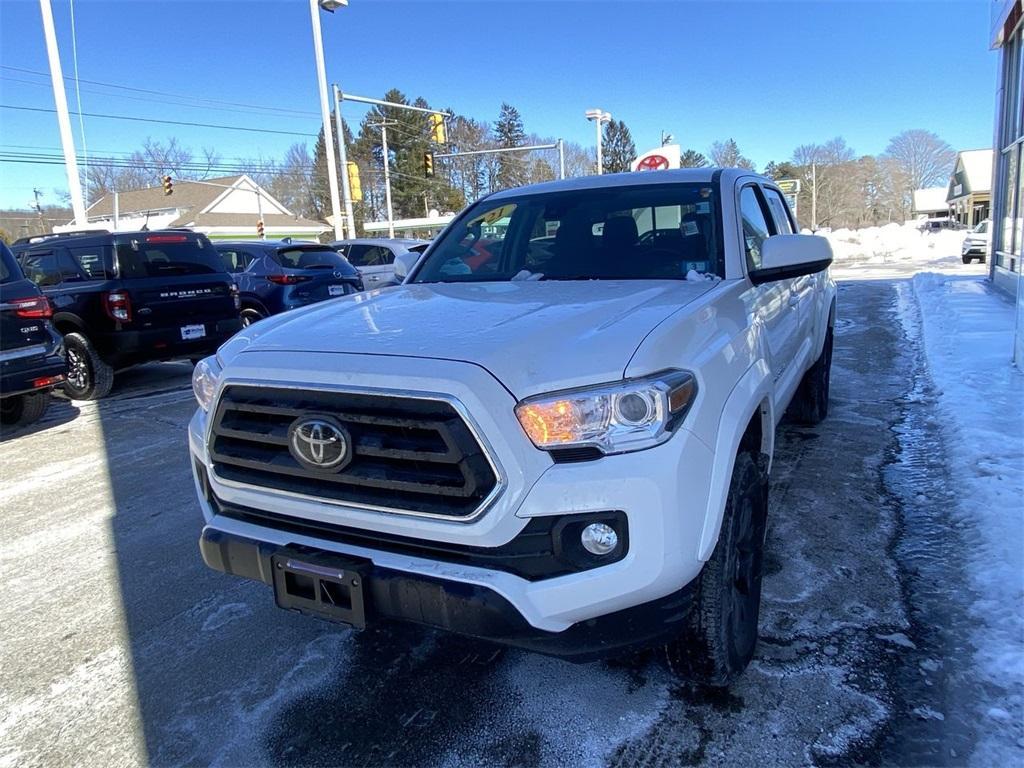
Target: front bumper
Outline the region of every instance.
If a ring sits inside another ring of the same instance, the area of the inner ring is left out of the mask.
[[[688,618],[694,597],[691,585],[667,597],[578,624],[563,632],[546,632],[532,627],[509,600],[488,587],[414,574],[372,564],[364,576],[367,610],[372,619],[400,620],[581,662],[609,656],[613,653],[655,645],[677,635]],[[227,533],[207,525],[201,533],[199,544],[204,563],[217,571],[273,585],[272,559],[283,547]]]
[[[662,446],[578,463],[553,463],[549,455],[533,447],[514,417],[514,398],[479,366],[451,361],[336,354],[304,353],[301,357],[264,351],[239,354],[231,363],[225,384],[257,378],[268,385],[301,382],[305,386],[338,381],[342,370],[346,386],[445,393],[457,399],[476,423],[505,479],[505,489],[483,513],[469,521],[418,518],[400,514],[375,512],[276,494],[270,490],[226,484],[212,471],[206,443],[207,415],[198,410],[190,425],[189,436],[197,492],[209,535],[241,538],[271,549],[295,545],[370,560],[374,568],[402,574],[414,581],[440,582],[457,595],[491,593],[508,605],[532,632],[556,633],[662,599],[670,600],[698,575],[703,565],[697,554],[708,501],[708,483],[714,460],[714,452],[684,428]],[[259,510],[302,523],[342,527],[437,544],[497,550],[511,543],[536,518],[592,515],[612,510],[622,512],[628,521],[629,548],[622,560],[588,570],[538,579],[468,561],[455,562],[400,548],[381,549],[368,542],[320,535],[309,527],[277,526],[253,519],[222,514],[208,496],[232,506]]]

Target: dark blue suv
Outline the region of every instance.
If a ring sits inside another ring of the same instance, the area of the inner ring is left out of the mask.
[[[291,241],[286,239],[277,241],[266,240],[244,241],[219,241],[214,244],[221,256],[226,270],[235,280],[240,292],[242,321],[245,326],[271,315],[317,302],[363,290],[362,280],[357,270],[331,246],[308,242]]]

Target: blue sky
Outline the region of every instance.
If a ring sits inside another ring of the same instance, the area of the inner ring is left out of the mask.
[[[351,0],[350,7],[322,16],[329,79],[351,93],[380,97],[389,86],[479,119],[494,120],[503,100],[518,106],[528,131],[593,145],[593,129],[582,113],[597,106],[626,121],[640,149],[655,145],[664,129],[684,145],[705,152],[713,140],[733,137],[758,166],[788,158],[796,146],[842,135],[859,154],[878,154],[891,136],[909,127],[934,130],[957,149],[991,145],[998,55],[988,48],[990,2],[630,2],[552,2]],[[308,6],[305,1],[216,0],[211,2],[77,0],[74,4],[80,78],[207,99],[295,110],[291,115],[156,103],[162,96],[82,84],[82,111],[270,129],[315,135],[320,125]],[[47,77],[14,69],[48,72],[38,3],[33,0],[1,0],[0,23],[0,105],[54,108]],[[188,148],[212,147],[224,158],[280,155],[299,137],[86,118],[84,135],[91,153],[133,151],[148,137],[164,140],[174,135]],[[60,151],[56,115],[0,109],[0,152]],[[58,203],[54,189],[67,189],[63,167],[0,162],[0,207],[24,206],[34,185],[44,190],[44,202]],[[69,1],[52,0],[65,74],[73,73]],[[350,103],[345,117],[355,125],[365,110]],[[78,149],[82,149],[77,118],[72,116]]]

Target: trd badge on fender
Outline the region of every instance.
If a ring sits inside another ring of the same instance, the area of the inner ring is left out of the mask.
[[[335,472],[345,465],[351,457],[350,447],[351,443],[347,430],[332,416],[302,416],[289,426],[289,450],[293,457],[304,467],[319,472]]]

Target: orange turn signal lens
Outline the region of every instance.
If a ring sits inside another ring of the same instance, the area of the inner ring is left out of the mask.
[[[530,439],[539,447],[546,445],[568,442],[577,439],[579,432],[579,422],[577,413],[572,403],[566,400],[558,400],[550,402],[525,404],[516,409],[517,417]]]

